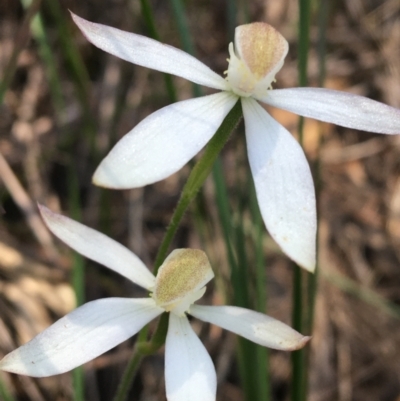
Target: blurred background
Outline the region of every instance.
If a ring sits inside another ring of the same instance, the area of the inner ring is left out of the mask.
[[[91,46],[72,22],[68,10],[92,21],[149,36],[158,35],[161,41],[193,53],[203,62],[221,75],[227,68],[228,45],[233,39],[234,27],[245,22],[266,21],[279,30],[289,42],[290,49],[283,69],[278,73],[275,88],[298,86],[299,31],[299,4],[294,0],[191,1],[85,0],[2,0],[0,4],[0,357],[28,340],[80,303],[108,296],[143,296],[141,289],[106,269],[78,256],[49,234],[37,214],[37,202],[96,228],[132,249],[150,268],[191,166],[161,182],[141,189],[126,191],[101,190],[90,183],[95,168],[117,140],[150,113],[172,102],[209,92],[175,77],[166,85],[164,74],[131,65]],[[308,401],[400,400],[400,137],[368,134],[306,119],[304,126],[304,147],[313,170],[319,201],[319,269],[314,316],[308,316],[313,337],[306,355]],[[292,264],[267,235],[259,217],[248,169],[243,127],[238,126],[219,159],[219,174],[209,178],[184,220],[173,246],[205,249],[217,276],[203,300],[206,304],[239,303],[238,287],[231,286],[231,253],[246,270],[246,303],[290,324],[292,309]],[[359,94],[400,108],[400,4],[398,0],[330,0],[310,3],[310,48],[308,54],[308,85],[325,87]],[[218,401],[245,401],[246,394],[236,336],[194,320],[193,326],[209,350],[218,371]],[[0,400],[64,401],[77,399],[70,373],[40,380],[0,372]],[[84,366],[85,401],[111,400],[131,353],[134,338]],[[165,400],[163,355],[162,351],[144,359],[129,396],[131,400]],[[271,351],[269,355],[269,391],[272,400],[289,400],[291,384],[290,353]],[[271,109],[270,113],[297,137],[298,117],[287,112]],[[154,20],[153,29],[144,10],[147,3]],[[222,189],[226,198],[218,197]]]

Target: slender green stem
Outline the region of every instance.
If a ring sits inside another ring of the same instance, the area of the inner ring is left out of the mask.
[[[84,263],[85,265],[84,259],[79,253],[74,252],[73,256],[72,271],[72,285],[74,290],[77,307],[84,303],[85,284]],[[69,207],[71,216],[76,220],[80,221],[81,217],[79,195],[79,186],[77,178],[77,172],[76,172],[73,164],[71,164],[69,168]],[[84,373],[83,366],[73,369],[72,374],[74,394],[74,401],[85,401],[84,386]]]
[[[126,398],[131,387],[132,382],[137,372],[144,355],[136,348],[133,352],[131,358],[120,382],[118,387],[117,392],[113,400],[114,401],[124,401]]]
[[[137,343],[130,360],[119,385],[113,401],[125,401],[133,381],[135,377],[141,362],[144,356],[156,352],[165,342],[168,326],[168,322],[169,314],[167,313],[162,314],[155,332],[150,342],[139,342]]]
[[[65,14],[59,1],[47,0],[46,4],[48,8],[49,14],[55,22],[58,32],[58,38],[61,50],[73,79],[73,81],[78,98],[83,111],[83,128],[80,132],[79,138],[82,138],[81,132],[84,131],[84,136],[88,141],[90,149],[90,157],[92,162],[97,162],[96,135],[96,122],[91,113],[89,90],[90,80],[88,72],[80,54],[74,42],[73,36],[69,28],[70,20],[66,21]],[[68,147],[76,139],[76,135],[70,135],[64,146]]]
[[[234,250],[231,239],[231,235],[233,227],[232,224],[232,218],[230,212],[230,206],[226,187],[225,182],[223,176],[221,159],[217,159],[213,169],[213,177],[215,185],[215,197],[218,210],[218,214],[224,238],[226,249],[228,261],[231,269],[236,270],[237,266],[236,256]]]
[[[207,145],[203,155],[193,168],[184,187],[168,228],[158,252],[155,263],[154,274],[156,274],[167,255],[169,247],[175,235],[181,221],[188,207],[209,174],[218,155],[228,139],[231,133],[235,128],[241,119],[242,115],[241,103],[238,101],[226,117],[214,136]]]
[[[318,51],[319,71],[318,84],[320,87],[324,86],[326,71],[325,55],[326,53],[326,28],[328,24],[329,11],[330,9],[328,0],[323,0],[319,3],[318,18],[318,30],[319,34],[318,43]],[[319,272],[318,259],[315,271],[313,275],[308,275],[308,292],[309,296],[308,303],[308,332],[311,333],[313,328],[315,308],[315,304],[317,289]],[[320,154],[320,150],[322,146],[323,139],[322,130],[322,123],[319,126],[320,131],[317,156],[313,168],[315,183],[317,203],[317,211],[318,209],[318,202],[322,187],[321,171]],[[318,256],[319,232],[319,228],[317,231],[317,254]]]
[[[264,230],[264,225],[258,205],[254,185],[251,185],[250,191],[251,195],[251,208],[253,225],[255,232],[255,258],[256,280],[256,310],[262,313],[266,313],[267,301],[267,285],[265,259],[263,246]],[[256,352],[257,367],[257,379],[260,395],[260,399],[266,401],[271,399],[271,391],[269,377],[270,377],[269,366],[269,350],[265,347],[257,346]]]
[[[400,320],[400,306],[397,304],[388,300],[375,291],[367,287],[365,287],[354,280],[342,274],[321,270],[321,276],[336,286],[341,290],[352,296],[361,300],[367,304],[372,306],[378,309],[380,313],[384,313],[393,318]]]
[[[151,354],[155,352],[165,343],[168,327],[169,313],[164,313],[161,317],[158,324],[157,328],[150,341],[146,342],[139,342],[137,345],[139,351],[144,354],[147,355]]]
[[[227,29],[228,39],[229,41],[233,40],[234,36],[235,30],[237,23],[238,6],[236,0],[228,0],[227,5],[226,11],[227,25]]]
[[[299,35],[298,58],[299,86],[307,86],[307,71],[308,59],[309,41],[310,19],[310,0],[299,0],[299,27],[298,31]]]
[[[292,364],[292,390],[291,397],[292,401],[303,401],[306,399],[305,394],[305,370],[308,368],[304,365],[305,359],[304,349],[292,352],[291,356]],[[303,332],[303,300],[302,277],[302,269],[298,266],[294,266],[293,285],[293,311],[292,324],[294,329],[300,332]]]
[[[195,49],[185,16],[185,12],[184,7],[181,0],[170,0],[175,19],[177,22],[178,29],[182,44],[184,50],[191,55],[195,56]],[[202,90],[200,86],[196,83],[192,83],[193,93],[194,97],[198,97],[202,95]]]
[[[181,196],[159,250],[155,261],[154,274],[157,274],[158,269],[166,257],[171,242],[188,207],[209,174],[216,159],[219,153],[238,123],[242,117],[242,113],[240,101],[238,101],[226,117],[218,130],[207,146],[203,155],[193,168],[183,189]],[[147,328],[143,329],[139,335],[140,342],[134,350],[133,355],[123,376],[114,401],[124,401],[128,391],[136,373],[140,362],[144,354],[152,353],[164,344],[168,325],[168,314],[163,314],[151,342],[145,342],[143,341],[147,335]]]
[[[299,0],[299,29],[298,62],[299,86],[307,86],[307,72],[308,58],[309,40],[310,18],[310,0]],[[306,401],[307,384],[306,386],[307,375],[306,372],[308,367],[305,364],[306,361],[304,349],[292,353],[292,378],[291,401]],[[294,266],[293,279],[293,328],[301,333],[304,328],[304,320],[303,299],[304,299],[302,278],[303,272],[299,266]],[[299,142],[303,146],[303,134],[304,120],[300,117],[299,124]]]
[[[149,30],[149,34],[153,39],[160,40],[160,37],[157,30],[155,21],[153,13],[151,7],[148,0],[140,0],[141,8],[141,12],[144,19]],[[164,78],[169,98],[170,98],[171,102],[177,102],[177,96],[176,92],[171,75],[169,74],[164,74]]]
[[[59,42],[66,59],[74,78],[74,82],[78,89],[78,94],[86,113],[90,111],[89,98],[89,89],[88,84],[90,80],[88,72],[80,54],[77,49],[73,41],[73,36],[70,31],[66,21],[64,12],[59,1],[47,0],[46,4],[51,15],[57,25]]]
[[[211,170],[216,158],[232,132],[242,117],[241,105],[238,101],[225,119],[216,133],[207,146],[202,158],[197,162],[190,174],[172,218],[157,255],[154,267],[154,273],[157,274],[158,269],[163,262],[166,256],[170,245],[182,219],[188,207],[197,194]],[[124,401],[128,391],[135,375],[143,354],[153,353],[157,349],[164,343],[167,331],[168,323],[167,319],[168,315],[164,314],[161,318],[158,326],[150,342],[143,342],[147,335],[147,329],[142,330],[139,336],[140,341],[134,351],[133,356],[125,372],[114,401]],[[142,12],[150,30],[152,36],[157,39],[158,37],[151,8],[147,0],[141,0]],[[177,0],[173,1],[174,13],[181,18],[183,14],[182,4]],[[181,20],[180,29],[181,35],[185,30],[187,33],[187,27]],[[191,42],[186,40],[183,47],[191,47]],[[187,49],[186,50],[193,53],[193,48]],[[198,88],[197,95],[202,94]],[[168,76],[167,75],[166,82],[168,88]]]
[[[251,284],[251,280],[249,280],[248,262],[248,256],[246,250],[246,240],[243,221],[244,209],[243,199],[240,199],[238,207],[238,218],[235,227],[235,247],[237,251],[238,261],[236,269],[231,269],[231,280],[234,290],[235,305],[247,308],[252,308],[249,292],[249,288]],[[257,345],[245,339],[239,338],[239,366],[241,377],[241,381],[246,397],[247,401],[259,401],[259,390],[257,380],[258,375],[250,368],[254,365],[254,360],[256,357],[256,349]],[[258,365],[255,370],[258,371]]]
[[[39,45],[39,52],[41,59],[42,59],[46,69],[46,75],[49,81],[49,86],[55,106],[55,111],[59,114],[64,107],[64,104],[60,80],[58,76],[57,68],[55,58],[48,39],[42,17],[40,12],[38,12],[33,18],[31,22],[31,27],[32,35]],[[32,3],[32,0],[21,0],[22,4],[25,9],[28,9]]]

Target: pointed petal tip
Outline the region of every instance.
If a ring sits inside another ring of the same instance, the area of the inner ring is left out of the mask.
[[[15,354],[14,350],[3,357],[0,361],[0,370],[6,372],[14,374],[19,374],[26,375],[23,368],[23,364],[19,361],[18,362],[18,358],[15,358]],[[33,373],[28,376],[37,377],[45,377],[39,375],[41,374],[37,373]]]
[[[134,187],[132,186],[128,187],[123,185],[119,185],[117,179],[111,180],[109,176],[105,171],[103,167],[103,163],[101,163],[97,168],[94,173],[92,177],[92,183],[97,186],[102,188],[119,190],[120,189],[133,189]]]
[[[93,41],[90,36],[91,31],[96,31],[96,26],[100,25],[93,22],[87,20],[77,15],[70,11],[71,16],[74,22],[85,37],[89,42],[93,42]]]
[[[8,371],[7,368],[5,358],[6,360],[7,355],[5,355],[0,361],[0,370],[7,371]]]
[[[153,288],[155,280],[154,276],[141,260],[127,248],[112,239],[97,231],[86,226],[63,215],[53,212],[44,206],[39,205],[39,209],[43,219],[50,231],[57,237],[77,252],[86,257],[103,265],[127,278],[134,283],[146,289]]]
[[[87,21],[75,14],[71,11],[69,10],[71,17],[76,25],[82,30],[81,26],[86,22],[89,22]]]
[[[310,273],[315,273],[316,264],[315,260],[309,261],[305,263],[303,263],[299,261],[294,260],[300,267],[306,270]]]
[[[87,22],[89,22],[80,17],[71,11],[69,9],[69,11],[71,15],[71,17],[78,27],[80,27],[81,24]]]
[[[215,94],[182,101],[169,105],[149,115],[137,125],[121,139],[101,162],[94,173],[93,182],[97,185],[108,188],[121,189],[127,189],[143,187],[165,179],[179,170],[201,150],[214,135],[217,130],[237,101],[236,97],[226,92]]]
[[[288,351],[294,351],[302,349],[311,339],[313,337],[309,336],[304,336],[297,342],[298,343],[292,346],[294,347],[286,350]]]
[[[110,188],[109,185],[108,185],[102,181],[101,176],[99,173],[99,169],[98,167],[92,177],[92,183],[97,186],[99,187],[106,188]]]
[[[291,88],[274,90],[268,92],[267,96],[261,96],[256,98],[260,101],[275,107],[283,109],[305,117],[311,118],[349,128],[369,132],[392,135],[400,134],[400,109],[396,108],[368,98],[351,93],[323,88],[319,88],[303,87],[304,88]]]
[[[82,18],[71,12],[71,17],[88,41],[97,47],[115,56],[132,63],[184,78],[201,85],[220,90],[229,90],[229,86],[225,79],[213,71],[203,63],[192,56],[180,50],[143,36],[121,30],[101,24],[89,21]]]

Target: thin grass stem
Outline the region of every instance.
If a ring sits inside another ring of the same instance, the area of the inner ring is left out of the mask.
[[[56,63],[53,52],[50,46],[40,10],[33,18],[31,22],[31,31],[33,37],[39,46],[39,54],[46,68],[46,75],[49,81],[49,88],[54,102],[56,114],[58,114],[65,108],[65,103],[63,99],[61,83],[58,75]],[[32,0],[21,0],[23,7],[27,10],[32,3]]]
[[[309,43],[310,18],[311,12],[310,6],[311,6],[310,0],[299,0],[299,26],[298,31],[299,35],[298,54],[298,64],[299,86],[307,86],[307,71]],[[292,364],[292,378],[291,401],[305,401],[307,396],[307,387],[306,383],[307,377],[306,372],[308,367],[306,365],[305,350],[303,349],[298,351],[294,351],[291,356]],[[293,287],[292,316],[293,328],[302,333],[304,328],[305,315],[303,305],[304,305],[303,280],[303,272],[301,268],[295,265],[293,275]],[[299,136],[299,141],[302,146],[304,137],[303,133],[304,123],[304,119],[300,117],[298,130]]]
[[[75,295],[77,308],[85,302],[85,262],[83,257],[79,253],[73,252],[72,269],[72,285]],[[77,178],[77,174],[73,165],[71,164],[69,168],[69,189],[68,193],[70,214],[73,219],[79,221],[81,220],[81,210],[79,198],[79,186]],[[84,371],[82,366],[73,370],[72,373],[74,397],[74,401],[85,401]]]
[[[266,313],[267,303],[267,287],[266,270],[263,243],[264,235],[264,225],[258,205],[254,186],[252,181],[250,179],[251,187],[249,191],[251,195],[250,202],[250,206],[255,236],[254,240],[255,252],[255,262],[256,300],[255,309],[262,313]],[[257,374],[257,381],[260,395],[260,399],[267,401],[271,399],[270,377],[269,366],[269,351],[266,347],[256,346]]]
[[[119,384],[116,394],[112,401],[124,401],[127,397],[133,381],[136,375],[142,360],[145,355],[141,354],[136,347],[133,352],[130,360],[127,367],[124,372],[123,376]]]

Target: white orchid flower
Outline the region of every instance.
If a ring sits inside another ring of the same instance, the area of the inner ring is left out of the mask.
[[[109,268],[149,291],[150,297],[141,299],[107,298],[87,303],[65,316],[27,343],[5,356],[0,362],[0,370],[36,377],[44,377],[64,373],[97,357],[134,335],[149,322],[164,312],[170,312],[165,351],[166,392],[168,401],[211,401],[216,399],[216,373],[211,358],[190,325],[187,314],[229,330],[261,345],[280,350],[295,350],[304,346],[310,338],[302,335],[285,324],[269,316],[239,307],[229,306],[205,306],[192,304],[204,295],[207,284],[214,276],[207,257],[203,251],[190,249],[179,249],[172,252],[166,259],[155,277],[135,254],[110,238],[77,222],[41,206],[40,211],[48,227],[57,237],[81,254]]]
[[[288,49],[288,43],[274,28],[264,23],[255,23],[236,27],[234,44],[229,45],[230,56],[226,79],[222,78],[197,59],[180,50],[145,37],[87,21],[72,14],[73,19],[89,41],[99,48],[120,58],[142,66],[179,76],[198,84],[223,91],[216,94],[179,102],[163,108],[147,117],[118,142],[96,170],[93,180],[96,185],[118,189],[140,187],[164,179],[178,170],[205,146],[240,97],[244,116],[248,155],[261,213],[266,226],[270,234],[288,256],[301,266],[312,272],[315,268],[316,208],[313,181],[307,161],[301,147],[287,130],[270,116],[258,102],[281,108],[300,115],[351,128],[379,133],[400,134],[400,110],[360,96],[331,90],[316,88],[297,88],[273,90],[271,86],[276,74],[281,68]]]

